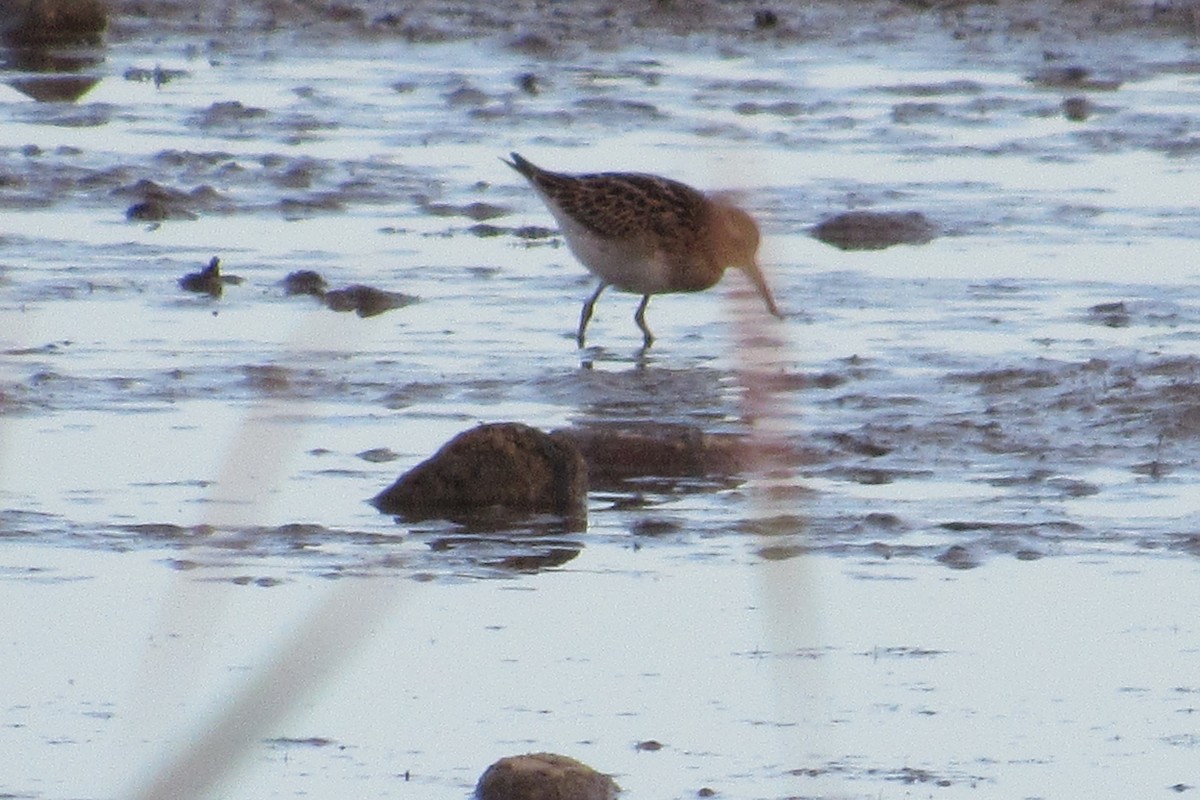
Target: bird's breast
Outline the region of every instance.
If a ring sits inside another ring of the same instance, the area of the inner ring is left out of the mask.
[[[560,219],[560,228],[573,255],[593,274],[603,281],[621,290],[641,294],[655,294],[679,290],[672,286],[670,266],[655,249],[642,240],[634,238],[625,239],[601,237],[571,221]]]

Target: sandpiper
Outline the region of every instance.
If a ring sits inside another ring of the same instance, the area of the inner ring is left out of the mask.
[[[649,174],[613,172],[589,174],[564,174],[541,169],[514,152],[510,161],[503,160],[528,180],[558,223],[572,253],[601,282],[583,306],[577,334],[578,347],[584,347],[586,328],[600,294],[610,285],[624,291],[643,295],[634,318],[643,335],[643,348],[649,348],[655,339],[645,321],[646,306],[653,294],[702,291],[717,283],[728,266],[743,269],[773,315],[782,317],[756,261],[756,254],[760,239],[759,229],[750,215],[719,195],[707,195],[680,182]]]

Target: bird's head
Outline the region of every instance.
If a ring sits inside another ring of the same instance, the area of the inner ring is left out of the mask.
[[[721,198],[713,198],[716,214],[716,223],[714,227],[715,251],[722,267],[735,267],[745,272],[764,301],[770,313],[777,317],[782,317],[758,264],[757,253],[761,238],[758,226],[749,213]]]

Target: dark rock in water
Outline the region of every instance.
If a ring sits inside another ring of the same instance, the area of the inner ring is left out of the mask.
[[[0,40],[13,47],[45,47],[100,44],[108,23],[108,8],[102,0],[0,0]]]
[[[394,460],[399,457],[395,452],[385,447],[380,448],[373,448],[357,453],[357,457],[366,461],[373,463],[382,463]]]
[[[317,272],[310,270],[300,270],[289,273],[282,282],[287,295],[309,295],[321,298],[326,293],[327,283]]]
[[[778,16],[776,12],[770,9],[759,9],[754,12],[753,17],[753,24],[756,29],[762,30],[775,28],[779,22]]]
[[[961,545],[951,545],[934,559],[952,569],[966,570],[980,566],[980,562],[974,553],[968,548]]]
[[[1122,301],[1096,304],[1089,309],[1089,316],[1092,321],[1114,328],[1127,327],[1131,321],[1131,312],[1127,305]]]
[[[187,291],[198,293],[207,294],[213,297],[221,297],[223,290],[223,282],[221,277],[218,257],[213,257],[206,268],[196,273],[189,273],[179,280],[180,287]]]
[[[223,197],[210,186],[204,185],[185,191],[162,185],[147,179],[142,179],[130,185],[119,187],[112,191],[113,196],[134,198],[140,200],[126,209],[126,218],[132,221],[194,220],[198,218],[193,209],[219,207],[225,202]]]
[[[507,48],[515,52],[530,56],[544,57],[548,58],[557,54],[560,50],[560,43],[535,33],[521,35],[507,43]]]
[[[520,239],[531,240],[550,239],[558,235],[557,229],[542,226],[532,225],[526,225],[512,229],[511,234]]]
[[[131,205],[126,211],[126,218],[131,221],[145,221],[158,222],[168,220],[195,220],[199,217],[194,213],[158,198],[153,198]]]
[[[837,215],[823,221],[812,229],[815,238],[844,250],[868,250],[883,249],[896,244],[924,244],[930,241],[937,235],[938,227],[920,212],[879,212],[853,211]]]
[[[500,236],[508,233],[510,229],[486,223],[479,223],[468,228],[468,232],[480,238],[490,238]]]
[[[621,789],[611,778],[572,758],[552,753],[536,753],[502,758],[487,769],[478,781],[475,791],[476,800],[613,800]]]
[[[162,221],[168,219],[169,213],[167,205],[160,200],[148,200],[131,205],[126,211],[126,219],[133,221]]]
[[[1039,70],[1027,77],[1028,81],[1044,88],[1113,91],[1121,87],[1122,81],[1115,78],[1097,78],[1089,68],[1077,65],[1047,67]]]
[[[535,96],[541,93],[541,80],[534,72],[526,72],[517,76],[514,80],[515,85],[525,93],[531,96]]]
[[[361,317],[370,317],[417,302],[418,298],[407,294],[385,291],[363,285],[351,285],[351,286],[326,292],[324,298],[326,305],[332,310],[341,312],[353,311]]]
[[[239,101],[233,101],[215,102],[198,115],[196,122],[203,129],[241,124],[251,120],[257,120],[268,115],[267,109],[244,105]]]
[[[371,501],[381,511],[410,518],[468,519],[488,514],[551,514],[582,522],[586,518],[587,468],[583,458],[572,442],[560,434],[548,434],[521,423],[484,424],[457,435],[430,458],[405,474]]]
[[[555,433],[573,442],[587,462],[589,478],[593,485],[611,485],[631,478],[648,477],[665,477],[669,478],[726,476],[740,471],[751,461],[744,438],[733,434],[711,434],[689,425],[657,423],[614,423],[559,430]]]
[[[1064,99],[1062,102],[1062,107],[1064,115],[1068,120],[1076,122],[1086,121],[1093,112],[1093,105],[1088,98],[1081,96],[1073,96]]]

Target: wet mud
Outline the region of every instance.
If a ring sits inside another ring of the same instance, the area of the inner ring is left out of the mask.
[[[409,584],[429,591],[371,680],[412,698],[449,683],[477,753],[446,741],[441,772],[432,745],[395,752],[396,717],[356,740],[337,726],[262,734],[308,778],[343,765],[388,764],[375,789],[464,794],[498,754],[576,745],[638,796],[874,796],[894,790],[1048,796],[1057,776],[1076,787],[1107,779],[1078,762],[1144,774],[1138,754],[1110,750],[1136,728],[1141,752],[1191,755],[1197,738],[1180,720],[1197,689],[1184,672],[1103,672],[1103,698],[1067,665],[1039,684],[1045,653],[1144,654],[1188,660],[1191,629],[1156,583],[1156,568],[1178,579],[1199,556],[1200,266],[1196,261],[1200,91],[1196,9],[1190,3],[652,3],[112,2],[105,39],[65,49],[4,49],[0,79],[0,538],[10,555],[0,585],[67,595],[88,580],[104,588],[115,555],[202,592],[231,591],[265,620],[316,587]],[[598,308],[587,349],[574,344],[580,305],[593,288],[533,194],[499,159],[514,149],[565,171],[637,169],[736,194],[765,231],[762,262],[785,319],[771,319],[738,274],[704,294],[654,297],[655,348],[645,352],[630,320],[638,298],[614,293]],[[586,525],[564,526],[555,514],[394,518],[370,504],[384,487],[480,423],[522,423],[570,441],[587,464]],[[750,710],[706,686],[751,685],[765,664],[784,675],[787,699]],[[680,707],[712,711],[720,730],[644,710],[708,664],[704,687],[680,690]],[[467,691],[492,669],[521,674],[509,708]],[[765,766],[764,730],[791,735],[811,723],[814,737]],[[99,794],[87,780],[41,791],[29,780],[0,790],[59,797]],[[436,622],[457,601],[492,615],[478,625]],[[1016,673],[1035,685],[1029,701],[990,697]],[[1155,791],[1188,785],[1177,760],[1163,757]],[[960,746],[985,718],[1009,737]],[[558,582],[554,602],[527,608],[514,599]],[[430,654],[439,671],[411,685],[402,674]],[[720,594],[751,569],[760,593]],[[835,739],[844,731],[884,731],[887,743]],[[812,563],[833,564],[846,581],[825,587]],[[801,622],[822,613],[832,631],[810,637]],[[222,675],[245,671],[246,658],[231,652]],[[743,735],[754,752],[723,760]],[[915,727],[931,738],[900,753]],[[60,746],[22,738],[22,753]]]
[[[1117,531],[1108,506],[1181,492],[1193,470],[1195,362],[1187,344],[1196,319],[1187,264],[1166,266],[1177,289],[1151,294],[1110,265],[1043,266],[1038,277],[1002,263],[971,279],[974,241],[1020,249],[1037,242],[1134,240],[1144,230],[1187,242],[1189,207],[1114,206],[1093,186],[1031,204],[1032,185],[1006,192],[995,180],[823,178],[769,181],[746,196],[778,246],[774,266],[792,319],[741,341],[714,337],[715,327],[682,331],[684,347],[633,357],[600,347],[575,353],[562,338],[587,281],[524,189],[477,162],[481,133],[551,130],[548,143],[581,145],[569,132],[601,124],[626,136],[646,125],[789,158],[800,144],[834,158],[865,145],[898,160],[1027,160],[1069,164],[1150,153],[1188,170],[1195,106],[1137,85],[1196,82],[1187,58],[1117,60],[1091,44],[1133,48],[1121,25],[1167,40],[1187,33],[1187,10],[1097,6],[1029,21],[1033,6],[963,6],[952,12],[865,3],[851,24],[840,8],[618,7],[598,16],[547,16],[520,5],[475,14],[444,4],[398,12],[365,6],[156,6],[154,22],[165,37],[222,25],[206,56],[143,67],[136,50],[150,22],[142,7],[113,5],[108,44],[46,76],[95,80],[74,102],[11,103],[17,134],[55,133],[6,147],[0,204],[29,220],[6,235],[12,254],[3,272],[10,319],[2,409],[10,417],[174,409],[209,401],[341,403],[349,415],[392,413],[505,422],[509,408],[543,407],[516,417],[546,430],[570,422],[592,462],[595,503],[648,508],[704,493],[716,514],[689,522],[689,531],[762,531],[761,511],[725,518],[765,465],[795,482],[799,500],[775,513],[766,553],[923,551],[942,559],[949,548],[1044,554],[1115,539],[1147,548],[1187,548],[1191,529],[1167,523]],[[185,330],[193,312],[186,293],[205,295],[214,318],[303,319],[304,307],[280,305],[288,295],[309,294],[335,310],[391,320],[404,341],[358,355],[331,342],[317,362],[256,348],[224,323],[220,335],[174,346],[165,332],[155,355],[112,372],[102,338],[31,338],[18,331],[30,306],[70,328],[71,302],[132,303],[162,331]],[[781,56],[853,35],[859,48],[884,48],[887,29],[954,40],[993,72],[903,75],[824,89],[776,75],[717,78],[696,64],[605,56],[606,64],[576,64],[579,42],[605,43],[622,18],[629,23],[627,48],[675,48],[701,31]],[[254,67],[241,46],[264,34],[331,38],[330,47],[486,40],[511,62],[493,73],[383,71],[369,100],[340,95],[316,73],[281,84],[275,98],[219,83],[223,58]],[[41,225],[66,211],[103,225],[98,241],[58,247],[64,258],[43,258],[59,229]],[[190,229],[210,222],[201,251],[219,251],[238,276],[186,271],[198,259]],[[467,170],[408,156],[415,143],[449,146],[469,155]],[[825,327],[889,312],[847,349],[824,334]],[[1079,41],[1025,58],[995,44],[1000,33],[1025,46],[1069,33]],[[129,143],[114,151],[64,142],[60,132],[116,132]],[[864,266],[797,242],[808,234],[848,252],[881,250],[881,259]],[[531,346],[493,332],[516,317],[548,337]],[[997,352],[955,348],[955,336],[974,342],[993,331],[1017,338]],[[377,244],[359,267],[336,244],[365,233]],[[906,549],[905,540],[955,530],[969,541]],[[10,85],[23,92],[38,66],[9,58]],[[384,108],[413,105],[419,113],[399,128],[379,121]],[[69,511],[12,504],[11,519],[31,511],[71,527]],[[176,91],[199,93],[156,114],[141,104]],[[290,229],[325,230],[312,245],[290,246]],[[118,91],[110,102],[85,100],[101,79]],[[946,491],[980,505],[951,510],[936,498]],[[1025,131],[1057,117],[1069,126],[1047,136]],[[772,438],[751,433],[762,414],[776,419]],[[977,144],[955,145],[962,131],[993,131]],[[411,464],[434,449],[428,444],[396,455]],[[427,310],[415,327],[406,320],[419,296]],[[680,300],[664,295],[653,313],[669,315]],[[162,269],[183,276],[177,291],[156,275]],[[856,108],[879,109],[879,122],[856,119]],[[1026,317],[1047,327],[1043,336],[1021,328]],[[928,266],[957,251],[960,267]],[[256,228],[283,246],[260,248]],[[397,446],[383,437],[357,451]],[[473,325],[469,307],[493,308]],[[1021,535],[996,535],[1019,518]],[[346,149],[363,131],[379,139]],[[312,519],[337,531],[338,519]]]

